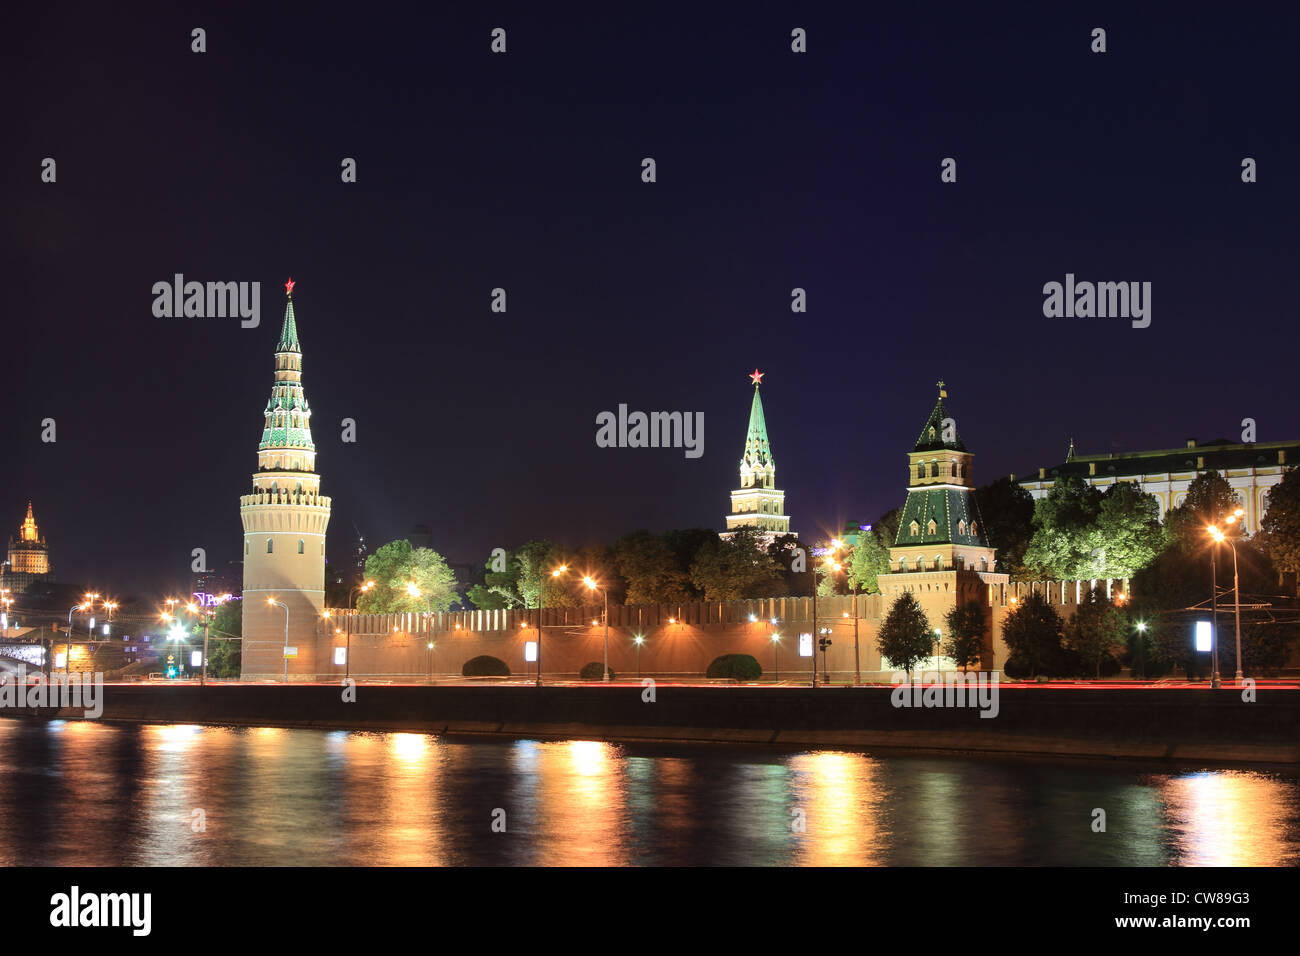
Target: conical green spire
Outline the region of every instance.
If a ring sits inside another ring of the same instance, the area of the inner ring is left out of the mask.
[[[292,298],[290,293],[286,306],[281,335],[277,347],[276,352],[301,352],[294,313]]]
[[[939,397],[919,436],[913,452],[932,451],[946,448],[960,451],[967,451],[957,431],[955,422],[948,417],[944,405],[947,394],[944,384],[941,380],[937,385],[939,392]],[[949,423],[946,429],[944,423]],[[946,432],[951,437],[945,437]]]
[[[747,464],[751,467],[760,467],[771,463],[771,451],[765,423],[764,411],[759,393],[759,383],[755,381],[755,387],[751,407],[742,464]]]

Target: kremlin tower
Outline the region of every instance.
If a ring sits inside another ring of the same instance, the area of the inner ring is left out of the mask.
[[[763,374],[756,369],[750,376],[754,389],[744,450],[739,466],[740,488],[731,492],[731,513],[725,517],[727,530],[720,536],[725,539],[743,526],[757,529],[766,547],[778,536],[789,534],[790,517],[784,513],[784,492],[775,488],[775,468],[767,433],[762,402],[758,394]]]
[[[289,674],[314,675],[318,669],[315,660],[315,633],[324,602],[325,536],[330,514],[330,498],[319,495],[319,477],[315,471],[315,451],[310,430],[310,409],[302,387],[302,357],[292,300],[293,280],[286,283],[287,302],[282,329],[276,350],[274,384],[264,414],[264,427],[258,449],[258,470],[253,476],[253,492],[239,498],[244,532],[243,565],[243,643],[241,675],[242,679],[274,679]]]

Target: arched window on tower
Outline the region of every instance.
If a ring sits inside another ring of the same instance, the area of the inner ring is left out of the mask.
[[[922,462],[917,464],[917,478],[925,478],[925,464]]]
[[[266,548],[268,554],[273,553],[273,539],[268,537],[267,542],[267,550]]]
[[[930,473],[931,477],[938,477],[939,473],[939,466],[937,460],[931,462],[931,471]]]
[[[250,552],[249,542],[246,539],[245,544],[245,553],[247,556]]]
[[[305,552],[305,548],[304,541],[300,539],[298,542],[298,554],[303,555]]]
[[[958,473],[958,467],[956,461],[952,461],[950,464],[950,477],[957,477]]]

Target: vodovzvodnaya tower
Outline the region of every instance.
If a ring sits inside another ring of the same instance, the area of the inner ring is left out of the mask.
[[[320,477],[315,473],[315,451],[310,429],[310,409],[302,386],[302,357],[292,299],[293,280],[286,283],[287,300],[282,329],[276,349],[274,383],[264,414],[264,427],[258,449],[258,470],[253,476],[253,491],[239,499],[244,532],[243,567],[242,678],[247,679],[281,678],[287,661],[288,676],[316,674],[315,632],[324,603],[325,536],[330,514],[330,499],[319,494]]]

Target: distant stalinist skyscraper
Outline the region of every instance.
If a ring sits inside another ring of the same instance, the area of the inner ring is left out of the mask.
[[[258,470],[253,476],[253,492],[240,497],[240,507],[244,530],[242,654],[241,676],[246,679],[281,677],[288,660],[288,674],[316,674],[315,635],[324,600],[325,537],[330,514],[330,499],[319,494],[320,477],[315,473],[315,451],[310,429],[310,409],[302,387],[302,357],[292,299],[294,281],[286,283],[287,301],[282,330],[276,350],[274,384],[264,414],[264,427],[258,449]]]

